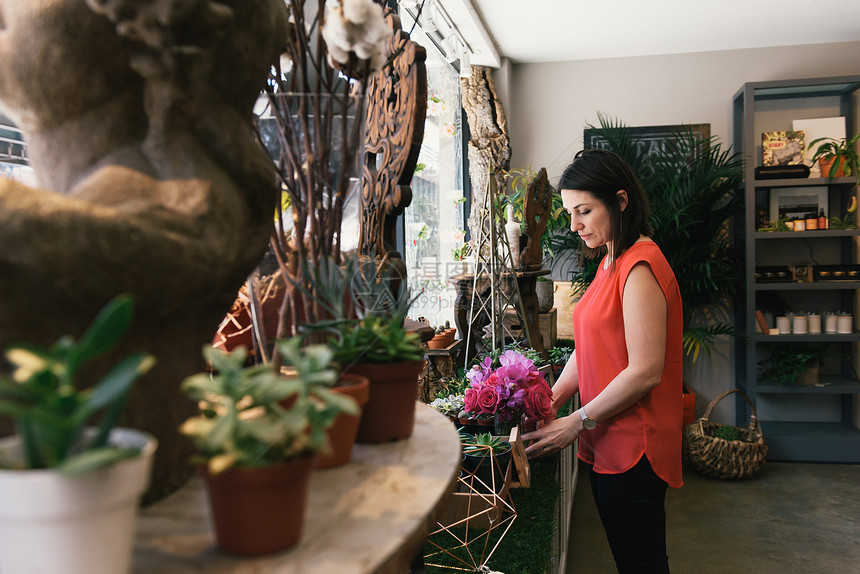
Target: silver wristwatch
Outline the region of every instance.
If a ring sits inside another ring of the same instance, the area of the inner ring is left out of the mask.
[[[583,406],[579,410],[584,429],[587,430],[592,430],[596,428],[598,424],[596,420],[589,418]]]

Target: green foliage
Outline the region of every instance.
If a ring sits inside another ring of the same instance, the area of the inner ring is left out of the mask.
[[[363,363],[392,363],[423,360],[424,351],[417,333],[407,332],[403,326],[404,322],[382,317],[370,317],[365,319],[349,323],[341,329],[339,338],[333,338],[329,341],[335,349],[335,358],[340,364]]]
[[[322,332],[335,353],[335,361],[345,365],[353,363],[389,363],[422,360],[424,351],[418,335],[405,329],[404,321],[414,298],[410,298],[402,283],[392,280],[391,274],[383,271],[373,259],[360,259],[356,256],[345,260],[340,265],[329,259],[323,260],[317,269],[309,270],[303,275],[309,279],[308,285],[294,284],[306,300],[319,306],[330,319],[300,325],[300,333],[304,335]]]
[[[494,437],[490,432],[475,435],[464,442],[463,443],[464,452],[468,454],[479,454],[491,450],[495,454],[500,454],[506,452],[511,449],[510,443],[503,441],[498,437]]]
[[[101,310],[79,341],[65,335],[48,349],[24,345],[10,347],[4,355],[14,368],[11,380],[0,376],[0,414],[11,417],[21,441],[25,469],[55,468],[65,474],[80,474],[139,455],[138,450],[108,446],[109,434],[116,425],[126,402],[129,390],[136,379],[154,365],[155,358],[144,353],[135,353],[118,362],[101,380],[87,390],[79,390],[75,384],[76,375],[83,366],[113,350],[128,330],[133,315],[134,305],[131,296],[123,295],[112,300]],[[86,436],[85,429],[102,412],[94,437]]]
[[[777,221],[769,223],[770,224],[756,230],[762,232],[787,231],[791,231],[786,223],[790,220],[786,217],[780,217]]]
[[[573,353],[574,349],[573,346],[561,346],[557,344],[557,345],[551,348],[548,352],[550,363],[557,366],[564,366],[568,361]]]
[[[331,367],[332,351],[323,345],[312,345],[302,350],[300,337],[277,342],[286,363],[292,366],[296,375],[282,376],[267,365],[245,366],[246,350],[242,347],[229,354],[206,345],[202,352],[215,372],[194,374],[182,383],[182,390],[200,403],[200,414],[185,421],[180,430],[192,439],[202,459],[208,461],[209,471],[214,474],[232,467],[259,467],[277,464],[287,459],[326,449],[328,444],[325,430],[341,412],[358,415],[358,407],[352,398],[328,390],[337,379],[337,372]]]
[[[819,138],[810,142],[809,147],[812,148],[819,145],[811,159],[814,163],[817,159],[834,160],[829,173],[821,175],[833,178],[841,166],[846,176],[856,176],[857,184],[860,184],[860,158],[857,153],[856,147],[860,134],[856,134],[849,140],[842,138],[837,139],[830,137]]]
[[[455,261],[465,261],[471,251],[471,247],[469,242],[465,242],[460,246],[452,249],[451,251],[452,259]]]
[[[506,178],[510,185],[511,190],[500,207],[502,213],[505,209],[505,205],[514,205],[514,218],[521,222],[524,232],[524,205],[526,193],[528,186],[537,176],[537,172],[528,167],[512,170],[506,173]],[[560,195],[553,193],[550,214],[545,231],[541,238],[541,244],[544,257],[552,257],[554,252],[554,245],[552,239],[554,233],[559,230],[569,229],[570,223],[569,215],[564,209]]]
[[[743,178],[743,156],[723,148],[714,136],[699,141],[688,127],[680,130],[652,157],[632,139],[630,129],[621,122],[599,115],[599,133],[609,142],[609,149],[619,154],[630,166],[642,185],[650,201],[652,214],[650,222],[654,230],[653,240],[659,245],[675,274],[683,302],[685,351],[697,359],[700,348],[708,351],[717,336],[734,333],[732,327],[724,323],[696,329],[690,324],[693,314],[725,297],[734,298],[739,290],[742,269],[740,248],[732,243],[727,223],[743,208],[742,197],[738,190]],[[597,264],[584,270],[575,278],[582,285],[589,285],[597,270]]]
[[[764,382],[774,382],[778,384],[791,384],[795,382],[799,374],[823,359],[827,349],[824,344],[778,344],[769,346],[770,354],[767,358],[758,361],[758,380]]]
[[[740,435],[739,431],[736,427],[729,425],[721,425],[715,429],[713,433],[714,437],[729,441],[740,440]]]

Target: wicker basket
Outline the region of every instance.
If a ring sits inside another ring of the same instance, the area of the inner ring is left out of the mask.
[[[722,393],[711,401],[702,417],[687,426],[685,432],[689,458],[696,469],[704,475],[722,479],[743,479],[752,477],[762,466],[767,454],[767,445],[764,441],[760,424],[758,420],[755,407],[745,393],[739,389],[731,389]],[[714,431],[720,424],[710,422],[709,417],[717,403],[731,393],[739,393],[750,406],[751,415],[749,424],[745,427],[737,427],[740,436],[738,440],[726,440],[712,435]]]

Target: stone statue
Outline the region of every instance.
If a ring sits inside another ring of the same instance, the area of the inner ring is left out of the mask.
[[[137,312],[133,332],[117,354],[142,348],[157,355],[158,366],[135,386],[124,424],[153,432],[160,442],[155,468],[153,497],[177,487],[188,473],[188,447],[175,431],[194,406],[177,391],[182,378],[203,368],[201,348],[212,336],[247,274],[256,266],[267,246],[277,194],[273,164],[254,138],[252,108],[288,32],[283,0],[0,0],[0,108],[23,130],[38,183],[38,189],[0,178],[0,350],[13,342],[51,343],[64,333],[79,336],[98,311],[111,297],[126,291],[136,296]]]

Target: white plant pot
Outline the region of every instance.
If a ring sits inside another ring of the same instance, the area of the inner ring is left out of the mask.
[[[129,572],[135,522],[140,497],[149,485],[152,458],[157,446],[156,438],[144,432],[128,429],[113,429],[109,442],[115,446],[139,448],[142,455],[78,477],[65,477],[52,470],[0,470],[0,574],[123,574]],[[5,460],[20,459],[20,446],[17,436],[0,440],[0,457]]]

